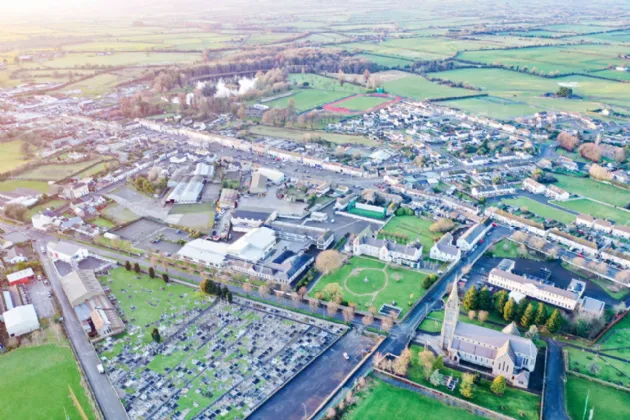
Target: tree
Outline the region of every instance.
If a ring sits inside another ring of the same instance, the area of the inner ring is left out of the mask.
[[[315,267],[318,271],[324,275],[329,274],[340,268],[343,263],[343,257],[338,251],[334,250],[327,250],[320,253],[317,257],[315,263]]]
[[[445,218],[441,218],[436,222],[430,225],[429,230],[432,232],[447,232],[453,229],[455,225],[454,226],[454,222],[450,219]]]
[[[411,351],[406,347],[401,354],[401,355],[396,358],[393,368],[395,373],[400,376],[404,376],[407,374],[407,370],[411,359]]]
[[[610,171],[603,167],[598,164],[593,163],[595,164],[592,164],[589,170],[589,175],[593,178],[599,180],[605,181],[609,181],[613,179],[613,175]]]
[[[528,328],[530,329],[525,333],[525,337],[531,339],[531,340],[535,340],[538,339],[539,335],[539,333],[538,329],[536,325],[532,325]]]
[[[311,299],[308,302],[310,308],[312,312],[314,312],[318,309],[319,305],[319,303],[317,300]]]
[[[148,272],[148,274],[151,279],[155,278],[155,271],[153,267],[149,267]]]
[[[540,302],[539,301],[534,321],[536,325],[540,325],[538,326],[544,325],[547,319],[547,312],[544,303]]]
[[[440,370],[444,368],[444,357],[441,355],[440,354],[435,360],[433,364],[433,369]]]
[[[480,291],[478,295],[478,309],[486,311],[492,308],[492,297],[490,292],[486,286],[484,286]]]
[[[125,262],[125,267],[126,271],[131,271],[132,267],[130,262],[128,261]]]
[[[573,95],[573,91],[571,88],[562,86],[563,87],[560,87],[556,93],[556,96],[564,98],[569,98]]]
[[[225,298],[227,302],[231,304],[233,300],[233,297],[231,292],[229,290],[226,294]]]
[[[503,315],[504,309],[504,307],[508,299],[508,295],[507,291],[503,290],[501,290],[494,295],[495,308],[497,312],[501,315]]]
[[[504,320],[509,322],[513,320],[516,314],[516,304],[514,300],[511,297],[505,305],[503,313],[503,318],[506,319]]]
[[[520,300],[516,306],[515,311],[514,320],[518,322],[524,314],[529,303],[529,300],[528,300],[524,298]]]
[[[557,140],[558,145],[568,151],[572,151],[576,148],[579,143],[579,139],[577,137],[570,134],[566,132],[561,132],[557,137],[556,142]]]
[[[532,303],[529,303],[527,306],[525,311],[521,318],[521,325],[526,328],[527,328],[531,325],[534,320],[534,308]]]
[[[487,320],[489,315],[488,311],[483,310],[478,312],[478,320],[482,323],[483,323]]]
[[[343,85],[345,81],[345,74],[342,69],[339,69],[338,76],[338,81],[340,86],[344,86]]]
[[[434,370],[429,379],[429,380],[432,385],[437,387],[437,386],[441,385],[442,381],[442,376],[439,370],[437,369],[435,370]]]
[[[389,316],[382,319],[381,323],[381,327],[384,331],[388,332],[393,328],[394,322],[394,320],[390,317]]]
[[[354,317],[354,315],[355,311],[353,307],[349,306],[343,308],[342,313],[343,317],[345,322],[351,322]]]
[[[138,274],[142,273],[140,268],[139,263],[135,262],[137,263],[134,263],[134,267],[133,267],[135,272]]]
[[[470,320],[474,320],[477,316],[477,312],[473,310],[469,310],[471,311],[468,311],[468,316]]]
[[[164,273],[162,274],[162,278],[164,282],[164,283],[168,283],[169,282],[169,278],[168,274]]]
[[[496,395],[501,396],[504,394],[507,387],[506,384],[506,380],[502,375],[498,375],[500,376],[495,377],[492,383],[490,388],[492,392]]]
[[[561,325],[561,318],[560,313],[558,309],[555,309],[547,321],[545,325],[548,331],[552,333],[557,332]]]
[[[333,317],[337,312],[339,308],[339,304],[337,302],[330,300],[327,304],[327,312],[330,317]]]
[[[367,327],[371,325],[374,321],[374,316],[370,313],[368,313],[362,317],[362,323]]]
[[[593,162],[599,162],[601,159],[601,151],[599,146],[594,143],[585,143],[580,146],[578,150],[581,156]]]
[[[468,289],[465,295],[462,303],[465,309],[469,311],[473,311],[478,309],[479,301],[478,292],[477,287],[473,286]]]
[[[262,299],[266,299],[265,298],[269,293],[269,287],[265,284],[259,285],[258,292]]]
[[[423,279],[423,283],[422,285],[424,289],[428,289],[429,288],[434,284],[437,279],[437,277],[435,274],[431,274],[429,275]]]
[[[4,210],[5,215],[8,217],[16,220],[25,221],[25,216],[28,209],[24,205],[17,203],[10,203],[5,205]]]
[[[367,69],[365,69],[364,73],[363,71],[363,76],[364,82],[366,85],[367,87],[367,84],[370,79],[371,74],[369,70]]]
[[[328,283],[322,290],[322,291],[328,300],[337,302],[338,304],[343,298],[343,288],[337,283]]]
[[[466,373],[462,376],[462,381],[460,387],[460,394],[467,399],[471,399],[474,395],[474,375]]]
[[[246,282],[244,283],[243,283],[242,287],[245,292],[247,296],[249,296],[251,292],[253,287],[251,283]]]
[[[156,343],[160,343],[161,339],[160,333],[159,332],[157,328],[154,328],[151,334],[152,338]]]
[[[423,367],[423,371],[426,379],[430,379],[429,378],[433,371],[433,367],[436,361],[436,357],[431,351],[427,350],[423,350],[422,352],[418,354],[419,364]]]

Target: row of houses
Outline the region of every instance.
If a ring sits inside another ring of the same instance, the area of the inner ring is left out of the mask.
[[[535,194],[543,194],[551,199],[561,201],[565,201],[570,198],[570,194],[566,191],[552,184],[548,185],[542,184],[531,178],[528,178],[523,181],[523,188],[528,191]]]
[[[622,225],[614,225],[610,222],[606,220],[600,219],[596,219],[589,215],[581,214],[576,217],[576,225],[581,226],[599,231],[605,233],[614,235],[621,238],[630,239],[630,227]],[[630,219],[630,211],[628,216]]]
[[[430,251],[430,258],[444,262],[452,262],[457,261],[461,258],[461,254],[472,250],[485,236],[492,226],[487,226],[481,223],[476,223],[469,227],[457,240],[455,246],[453,243],[453,236],[449,233],[444,234],[432,247]]]

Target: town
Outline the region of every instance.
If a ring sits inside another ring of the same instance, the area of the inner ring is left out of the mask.
[[[381,6],[369,3],[353,13],[334,5],[310,5],[301,17],[295,4],[283,4],[275,14],[256,5],[237,18],[229,5],[212,19],[195,22],[192,14],[105,21],[102,34],[92,21],[69,19],[51,28],[10,23],[0,41],[0,364],[5,379],[0,386],[0,417],[110,419],[370,419],[397,418],[590,419],[630,416],[630,336],[630,120],[628,78],[630,8],[611,0],[620,21],[594,4],[579,12],[565,5],[563,18],[530,4],[549,20],[525,18],[524,5],[494,11],[490,5],[458,5],[452,17],[433,1],[407,13],[397,4],[383,18]],[[321,16],[322,9],[339,14],[339,20]]]

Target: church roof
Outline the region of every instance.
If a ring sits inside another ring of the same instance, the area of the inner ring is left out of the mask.
[[[455,333],[455,338],[460,337],[469,340],[479,342],[487,346],[497,349],[502,348],[508,341],[514,352],[527,356],[536,357],[537,353],[537,349],[530,339],[512,335],[499,331],[462,322],[457,322]]]

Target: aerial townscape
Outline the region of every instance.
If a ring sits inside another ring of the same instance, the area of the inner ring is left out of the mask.
[[[630,419],[630,2],[622,0],[571,1],[437,0],[418,1],[200,0],[26,0],[0,6],[0,419],[67,420],[474,420],[565,420]]]

